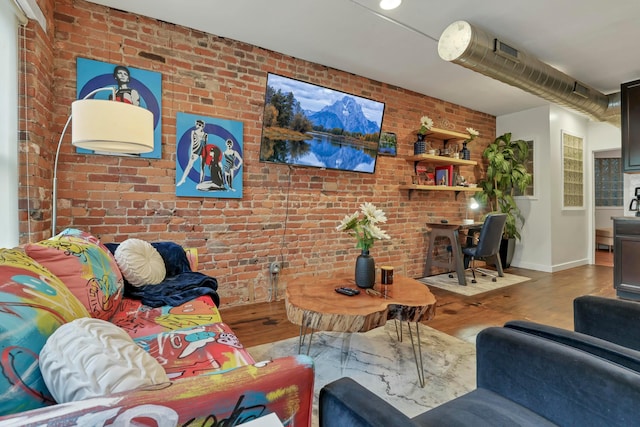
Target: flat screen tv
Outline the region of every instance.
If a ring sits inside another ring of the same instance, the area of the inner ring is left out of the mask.
[[[378,147],[385,104],[383,103],[339,91],[270,73],[267,79],[263,125],[260,152],[260,160],[264,162],[366,173],[374,173],[378,154]]]

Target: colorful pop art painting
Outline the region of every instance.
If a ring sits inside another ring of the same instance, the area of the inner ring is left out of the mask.
[[[149,110],[153,113],[154,129],[154,150],[148,153],[134,155],[139,157],[161,159],[162,99],[162,77],[161,73],[130,67],[124,64],[114,64],[82,58],[77,58],[77,99],[82,99],[94,90],[106,87],[113,87],[116,91],[116,100],[140,106]],[[113,95],[108,91],[101,91],[91,97],[98,99],[109,99]],[[96,153],[95,151],[77,148],[78,153]],[[99,153],[103,154],[124,155],[119,153]]]
[[[243,123],[238,121],[207,117],[184,113],[178,113],[176,127],[177,131],[176,140],[176,195],[181,196],[231,198],[243,198]]]

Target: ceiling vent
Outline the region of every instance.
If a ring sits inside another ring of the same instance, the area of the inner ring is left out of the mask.
[[[458,64],[487,76],[519,88],[549,101],[578,111],[600,121],[608,121],[620,127],[620,92],[606,95],[586,85],[510,45],[465,21],[456,21],[446,28],[439,39],[438,52],[442,59]]]

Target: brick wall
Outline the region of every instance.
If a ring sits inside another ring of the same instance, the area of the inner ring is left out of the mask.
[[[42,141],[41,163],[52,165],[56,142],[76,93],[75,59],[81,57],[162,72],[162,160],[76,154],[68,141],[62,146],[59,173],[58,230],[69,225],[89,231],[107,243],[133,237],[149,240],[170,240],[199,249],[200,270],[218,278],[223,304],[234,305],[267,300],[269,285],[269,263],[280,260],[284,267],[279,280],[281,290],[291,278],[304,274],[327,276],[341,270],[352,274],[356,256],[355,239],[334,230],[340,220],[368,200],[384,210],[390,220],[382,227],[393,239],[375,244],[371,252],[377,262],[393,265],[402,273],[416,278],[422,275],[426,242],[425,221],[465,217],[465,195],[454,198],[454,192],[412,192],[398,190],[399,183],[410,183],[413,165],[402,158],[413,153],[413,144],[421,115],[429,115],[437,124],[447,122],[458,132],[472,126],[482,134],[470,146],[473,160],[479,160],[482,149],[495,135],[495,117],[392,86],[228,39],[75,0],[59,0],[54,3],[53,82],[51,141]],[[383,130],[397,133],[399,157],[379,157],[375,175],[300,168],[262,163],[258,159],[267,72],[273,72],[386,103]],[[242,199],[185,198],[175,196],[175,152],[176,116],[178,111],[244,122],[244,195]],[[42,200],[32,222],[44,238],[50,223],[50,181],[40,185]],[[462,168],[462,175],[480,175],[480,168]]]

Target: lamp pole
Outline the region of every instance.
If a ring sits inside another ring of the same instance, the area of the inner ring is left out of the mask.
[[[52,202],[52,217],[51,236],[53,237],[55,234],[57,218],[57,174],[59,154],[62,143],[68,127],[72,119],[72,115],[69,115],[62,132],[58,143],[55,156],[53,181]],[[89,98],[99,92],[106,91],[112,91],[112,100],[116,103],[116,91],[114,87],[102,87],[104,88],[99,88],[92,91],[82,98],[84,100]]]

